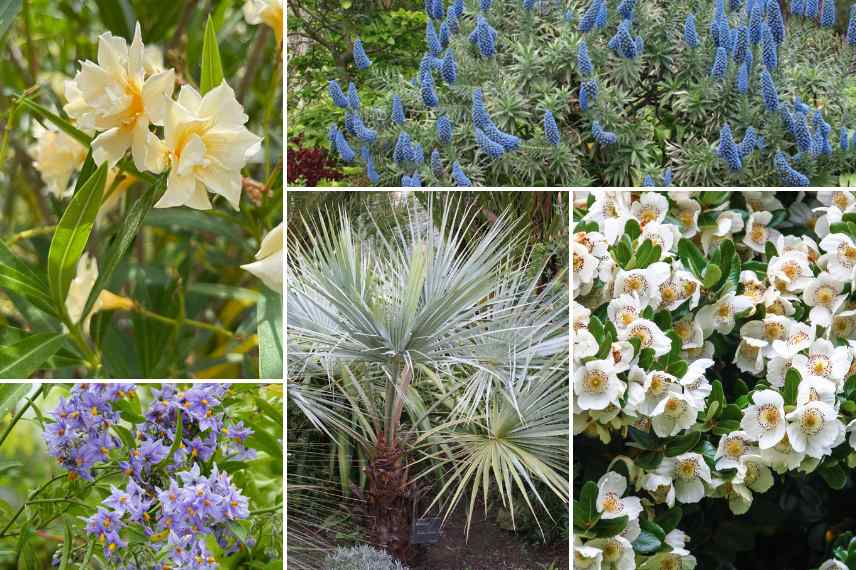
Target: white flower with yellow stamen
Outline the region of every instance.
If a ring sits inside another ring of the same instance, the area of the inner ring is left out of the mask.
[[[661,437],[671,437],[693,426],[697,418],[699,410],[693,398],[679,391],[672,390],[664,397],[651,412],[651,422],[655,433]]]
[[[758,278],[756,272],[745,270],[740,272],[739,279],[739,283],[743,288],[743,294],[749,298],[756,305],[763,302],[767,288],[766,284]]]
[[[764,370],[765,362],[763,349],[767,347],[767,341],[743,337],[738,345],[735,355],[734,362],[740,371],[755,374],[759,374]]]
[[[248,24],[257,25],[263,22],[275,32],[277,43],[281,45],[283,36],[284,8],[282,0],[247,0],[243,7],[244,17]]]
[[[716,461],[716,469],[720,470],[727,469],[740,469],[743,467],[739,459],[745,455],[756,454],[758,451],[757,447],[753,444],[752,439],[745,431],[733,431],[721,437],[719,443],[715,457]]]
[[[574,232],[574,242],[578,243],[585,246],[589,253],[599,259],[609,258],[608,249],[609,245],[604,235],[597,231],[581,232]]]
[[[283,282],[282,278],[283,270],[283,223],[281,223],[265,236],[256,255],[256,262],[240,266],[245,270],[252,273],[262,280],[264,284],[274,291],[282,293]]]
[[[595,539],[588,542],[588,546],[600,549],[602,553],[602,570],[632,570],[636,568],[635,563],[635,554],[631,543],[626,539],[620,535],[609,538]]]
[[[572,248],[573,276],[574,297],[587,294],[591,289],[598,266],[598,261],[596,257],[592,255],[584,245],[574,241]]]
[[[245,166],[248,157],[261,140],[244,126],[248,118],[233,91],[225,81],[203,96],[190,86],[183,86],[176,101],[171,103],[166,117],[163,141],[157,141],[158,152],[150,165],[151,169],[157,171],[170,167],[166,191],[155,207],[160,208],[186,206],[196,209],[211,209],[208,192],[223,196],[236,211],[239,207],[242,185],[241,169]]]
[[[625,390],[625,383],[617,378],[612,360],[605,359],[603,360],[592,360],[577,368],[575,372],[574,391],[578,406],[583,410],[603,410],[611,404],[617,404],[618,400]]]
[[[840,561],[833,559],[829,559],[824,562],[817,570],[848,570],[848,566]]]
[[[697,313],[697,321],[706,335],[704,336],[709,336],[714,330],[722,334],[727,334],[732,331],[736,323],[735,319],[735,315],[753,307],[752,301],[747,296],[730,293],[721,298],[714,303],[701,307]]]
[[[801,406],[813,401],[820,401],[832,407],[836,406],[836,386],[827,380],[816,377],[809,377],[801,380],[798,386],[798,391],[796,405]]]
[[[630,373],[631,388],[635,390],[634,399],[637,410],[646,416],[650,416],[659,403],[672,392],[681,391],[676,377],[664,371],[656,370],[646,372],[638,367],[634,367]]]
[[[837,418],[837,412],[833,407],[821,401],[817,400],[806,403],[787,415],[788,423],[787,431],[791,445],[796,452],[803,452],[808,456],[820,459],[832,452],[832,448],[844,440],[844,426]]]
[[[681,554],[674,552],[661,552],[647,558],[639,567],[640,570],[693,570],[696,566],[697,562],[695,557],[689,554]]]
[[[787,430],[784,408],[784,400],[780,394],[772,390],[763,390],[752,395],[753,404],[747,407],[741,420],[741,428],[752,439],[758,441],[760,449],[767,449],[773,446],[783,438]]]
[[[618,331],[619,335],[619,340],[624,340],[629,341],[635,337],[640,340],[640,349],[651,348],[654,352],[656,356],[661,356],[667,353],[671,350],[671,339],[653,322],[649,320],[639,318],[634,321],[627,327]]]
[[[643,243],[647,240],[651,242],[653,246],[658,246],[662,249],[660,257],[657,261],[665,257],[672,251],[674,246],[681,236],[676,226],[672,224],[665,224],[653,221],[644,226],[638,240],[639,244]]]
[[[677,220],[680,225],[680,235],[689,239],[695,236],[699,232],[698,219],[701,212],[701,205],[695,200],[688,198],[681,199],[673,197],[674,206],[672,210],[673,217]]]
[[[752,345],[759,347],[764,357],[768,358],[775,354],[772,343],[777,340],[783,340],[787,338],[792,321],[785,317],[777,315],[766,315],[763,320],[754,320],[747,322],[741,326],[740,333],[740,337],[745,341],[753,340]]]
[[[107,161],[111,166],[116,164],[130,147],[135,166],[142,171],[147,167],[151,137],[149,125],[163,125],[175,82],[174,71],[170,69],[147,77],[145,72],[144,49],[138,22],[130,47],[124,38],[114,36],[108,32],[99,37],[97,64],[87,60],[81,62],[81,69],[72,80],[66,82],[65,93],[68,103],[63,107],[81,129],[101,132],[92,142],[93,159],[98,164]]]
[[[607,314],[611,322],[615,325],[617,329],[622,329],[628,327],[638,318],[639,318],[644,307],[638,297],[625,294],[623,294],[618,297],[610,301],[607,307]]]
[[[793,365],[800,373],[802,378],[808,378],[815,377],[832,383],[833,386],[841,384],[846,378],[851,365],[851,355],[849,349],[843,346],[836,347],[829,341],[825,339],[817,339],[810,345],[808,355],[798,354],[793,357],[792,361]]]
[[[594,200],[583,220],[597,222],[603,235],[609,244],[614,243],[623,234],[626,221],[631,217],[628,204],[629,193],[618,191],[599,191],[594,193]]]
[[[677,269],[672,272],[670,277],[659,286],[653,304],[663,310],[673,311],[689,299],[688,308],[695,309],[698,305],[701,292],[701,282],[697,279],[688,271],[681,269]]]
[[[603,553],[601,549],[587,545],[575,544],[574,549],[574,561],[573,566],[575,569],[594,570],[601,570],[602,567]]]
[[[809,284],[803,292],[803,301],[812,308],[809,315],[810,320],[827,329],[832,323],[833,317],[841,308],[847,298],[847,294],[842,294],[844,284],[826,272],[822,272],[816,279]]]
[[[663,262],[656,262],[644,269],[620,270],[616,277],[613,292],[614,296],[626,294],[638,297],[643,304],[649,304],[659,296],[659,288],[670,276],[671,270],[668,264]]]
[[[856,243],[847,235],[840,233],[834,233],[826,236],[820,243],[820,247],[826,252],[821,258],[821,262],[826,264],[826,268],[832,277],[844,283],[853,283],[856,279]]]
[[[714,226],[702,228],[700,240],[701,240],[703,252],[707,254],[717,245],[724,240],[737,233],[743,230],[744,224],[742,217],[734,211],[726,210],[718,215]]]
[[[802,291],[811,283],[814,277],[807,255],[799,251],[791,250],[769,260],[768,265],[768,278],[771,284],[781,291],[793,293]]]
[[[32,129],[37,142],[28,148],[28,152],[34,161],[33,166],[40,174],[47,187],[48,192],[60,199],[72,195],[73,189],[70,185],[70,180],[74,171],[80,169],[84,162],[87,154],[87,148],[71,136],[52,127],[45,128],[37,122]]]
[[[816,334],[815,326],[797,322],[792,322],[787,338],[773,341],[773,348],[776,353],[786,359],[790,359],[800,352],[810,347],[814,341]]]
[[[826,206],[834,206],[842,211],[848,211],[856,205],[856,198],[851,191],[843,190],[819,190],[817,193],[817,200],[822,204]]]
[[[772,219],[772,213],[768,211],[756,211],[751,214],[746,225],[746,231],[743,239],[743,243],[753,250],[759,253],[764,253],[766,244],[769,240],[775,245],[782,234],[778,231],[772,228],[768,227]]]
[[[639,200],[631,204],[630,209],[630,213],[639,223],[643,228],[648,224],[652,222],[662,222],[665,218],[669,209],[668,201],[666,197],[654,192],[646,192],[641,195]]]
[[[793,470],[799,467],[805,457],[805,453],[795,451],[791,445],[787,432],[784,437],[772,447],[765,449],[761,449],[760,454],[764,463],[780,474]]]
[[[701,328],[692,316],[688,316],[673,323],[673,329],[682,340],[682,349],[686,350],[700,348],[704,343],[704,334]]]
[[[604,474],[598,481],[598,495],[596,501],[596,508],[603,519],[617,518],[625,515],[631,520],[636,520],[643,509],[639,498],[631,496],[623,497],[627,489],[627,481],[625,477],[618,473],[610,471]]]
[[[713,360],[708,358],[700,358],[690,363],[687,370],[678,382],[683,388],[685,393],[693,402],[695,406],[700,409],[704,408],[706,399],[711,392],[712,386],[705,376],[706,370],[715,364]]]
[[[647,489],[650,484],[665,482],[672,485],[674,490],[671,507],[675,499],[682,503],[697,503],[705,496],[705,483],[712,483],[710,470],[701,455],[697,453],[686,453],[673,457],[666,457],[654,472],[655,477],[645,485]]]
[[[775,287],[770,287],[764,292],[763,301],[767,315],[790,316],[794,315],[796,310],[792,302]]]

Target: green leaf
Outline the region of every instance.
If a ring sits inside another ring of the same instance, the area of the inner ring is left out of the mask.
[[[276,438],[253,422],[248,422],[250,426],[254,429],[254,433],[246,439],[246,445],[251,448],[261,451],[263,451],[273,458],[283,458],[283,453],[282,446]]]
[[[635,462],[637,466],[649,471],[656,469],[662,462],[664,455],[662,451],[646,451],[638,456]]]
[[[778,256],[778,252],[775,245],[770,241],[765,242],[765,256],[768,261],[773,258]]]
[[[712,289],[719,281],[722,275],[722,272],[720,268],[717,264],[711,263],[705,267],[702,277],[702,282],[705,288]]]
[[[282,296],[277,293],[266,288],[257,308],[259,348],[259,379],[281,379],[283,375],[284,357],[282,336],[283,332]]]
[[[173,232],[186,232],[192,234],[198,232],[208,232],[224,238],[229,241],[237,243],[244,238],[241,228],[230,219],[226,219],[202,211],[185,208],[166,208],[152,211],[145,219],[145,225],[166,228]]]
[[[664,543],[656,536],[650,532],[642,530],[639,535],[632,545],[636,552],[643,555],[656,553]]]
[[[637,220],[630,218],[625,224],[624,229],[624,233],[628,235],[631,240],[636,240],[641,234],[641,229],[639,224]]]
[[[223,80],[223,73],[222,66],[216,34],[215,25],[213,20],[209,15],[204,34],[204,39],[203,43],[201,69],[200,90],[203,95],[212,89],[220,85]]]
[[[711,383],[712,387],[711,392],[708,398],[708,411],[714,402],[718,404],[718,410],[714,412],[713,417],[719,417],[725,409],[725,398],[723,386],[720,380],[716,379]]]
[[[604,328],[603,324],[599,318],[595,315],[591,315],[588,328],[589,332],[593,335],[595,339],[599,342],[604,338]]]
[[[633,441],[638,444],[641,448],[646,450],[657,449],[661,447],[660,440],[653,434],[639,429],[633,426],[629,426],[628,433]]]
[[[839,490],[843,489],[847,482],[847,472],[838,464],[829,467],[824,464],[819,470],[821,476],[832,489]]]
[[[22,6],[22,0],[0,0],[0,40],[2,40],[10,28]]]
[[[86,147],[90,147],[93,138],[77,128],[68,121],[53,113],[28,97],[23,97],[18,100],[20,105],[28,110],[32,113],[50,122]]]
[[[10,346],[0,347],[0,378],[9,379],[20,379],[29,378],[31,374],[37,370],[65,344],[66,338],[65,334],[43,333],[32,334]]]
[[[629,520],[629,516],[625,515],[619,517],[608,519],[601,518],[596,525],[592,529],[596,537],[601,538],[609,538],[620,534],[626,527]]]
[[[31,385],[27,384],[17,384],[5,383],[0,385],[0,421],[15,409],[19,401],[29,392]]]
[[[70,284],[76,272],[76,265],[85,248],[102,201],[102,194],[106,179],[108,165],[105,161],[72,198],[63,214],[52,239],[48,256],[48,283],[52,299],[60,314],[65,314],[65,302]]]
[[[123,220],[119,233],[110,246],[101,263],[99,274],[87,301],[83,314],[88,314],[101,292],[107,285],[113,274],[120,264],[124,256],[137,234],[146,216],[165,191],[166,185],[166,176],[161,176],[153,187],[146,190],[134,203]]]
[[[682,436],[672,439],[670,443],[666,446],[665,455],[669,457],[673,457],[687,452],[694,448],[698,443],[701,437],[701,432],[693,431]]]
[[[799,372],[796,368],[792,367],[787,371],[785,378],[785,384],[782,391],[783,398],[786,405],[795,405],[798,393],[798,387],[801,380],[801,376]]]
[[[106,28],[115,34],[123,37],[130,42],[134,33],[134,26],[136,19],[133,8],[127,0],[96,0],[100,17]]]
[[[597,512],[596,503],[598,491],[597,484],[593,481],[587,481],[582,487],[580,493],[579,500],[574,501],[574,525],[583,528],[590,528],[599,518],[599,513]]]
[[[659,525],[655,522],[649,519],[645,518],[640,518],[639,522],[640,524],[640,528],[644,531],[650,532],[661,541],[665,540],[666,533],[664,529]]]
[[[726,201],[730,195],[730,191],[703,191],[700,196],[702,205],[709,207],[713,207],[718,206]]]
[[[676,505],[657,518],[657,523],[666,534],[677,528],[683,514],[681,507]]]
[[[31,268],[12,252],[4,242],[0,240],[0,288],[19,293],[41,310],[49,314],[55,314],[45,276]]]
[[[705,259],[701,252],[692,241],[686,238],[680,238],[678,245],[678,254],[684,265],[688,268],[701,280],[706,264]]]

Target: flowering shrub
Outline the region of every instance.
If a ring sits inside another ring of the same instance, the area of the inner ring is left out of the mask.
[[[838,2],[826,0],[817,12],[804,2],[699,0],[678,5],[668,0],[638,2],[595,0],[564,3],[545,0],[515,2],[426,0],[425,52],[412,58],[420,67],[415,77],[397,75],[371,65],[371,56],[386,47],[355,40],[352,77],[331,77],[328,92],[340,112],[330,116],[330,148],[343,162],[362,165],[367,179],[374,185],[639,185],[648,176],[659,184],[667,177],[679,185],[795,185],[809,180],[816,185],[834,184],[856,172],[853,138],[856,89],[851,68],[854,56],[853,34],[855,9],[838,16]],[[720,131],[727,128],[747,138],[738,154],[720,152]],[[363,88],[389,93],[379,104],[363,105],[358,92]],[[802,123],[808,121],[808,145],[803,144]]]
[[[261,376],[281,379],[282,207],[282,166],[275,149],[283,9],[282,0],[249,0],[213,13],[190,7],[172,23],[169,12],[134,23],[135,9],[98,5],[101,23],[89,35],[89,10],[45,44],[54,47],[70,36],[89,40],[72,53],[92,54],[92,59],[53,58],[55,50],[44,48],[41,77],[34,68],[39,47],[31,41],[31,19],[39,22],[38,34],[55,32],[41,23],[56,16],[54,5],[36,6],[20,25],[34,69],[13,74],[0,154],[4,162],[11,153],[16,162],[2,174],[9,190],[0,224],[0,289],[3,293],[0,360],[0,378],[26,378],[36,373],[58,377],[222,377]],[[236,29],[257,38],[248,62],[243,45],[238,52],[228,45]],[[176,34],[170,49],[142,41],[144,36],[162,34],[169,29]],[[15,29],[20,3],[10,3],[0,33]],[[265,79],[260,60],[268,53],[272,63]],[[0,66],[4,81],[15,59]],[[234,22],[230,30],[222,26],[228,13]],[[186,39],[189,49],[174,47]],[[191,22],[198,30],[186,31]]]
[[[77,564],[86,569],[98,558],[103,567],[121,569],[217,569],[223,561],[231,568],[238,561],[251,567],[282,556],[282,448],[278,438],[282,437],[280,388],[255,385],[232,386],[221,384],[173,385],[145,388],[127,384],[78,384],[59,399],[55,407],[38,420],[44,431],[44,444],[63,472],[31,493],[14,516],[10,510],[0,520],[0,542],[7,536],[28,536],[17,544],[18,555],[35,555],[36,529],[49,528],[54,520],[65,526],[65,539],[53,555],[53,564],[65,569]],[[46,400],[52,387],[40,386],[21,406],[16,422],[39,397]],[[31,388],[27,385],[7,385],[9,389],[25,395]],[[13,420],[5,436],[16,426]]]
[[[849,502],[839,491],[852,488],[850,471],[856,464],[856,333],[856,196],[849,191],[787,192],[599,192],[576,195],[573,232],[573,349],[575,464],[575,556],[579,567],[630,568],[744,568],[739,552],[754,551],[759,567],[809,568],[831,558],[822,568],[856,568],[856,542],[849,507],[836,511],[836,501]]]

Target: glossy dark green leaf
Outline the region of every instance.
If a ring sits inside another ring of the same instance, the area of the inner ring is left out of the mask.
[[[679,437],[673,438],[666,447],[665,454],[668,457],[674,457],[690,451],[697,445],[701,438],[701,432],[693,431]]]
[[[52,299],[59,312],[64,312],[67,293],[71,282],[76,273],[76,265],[84,250],[94,225],[95,219],[102,202],[102,196],[108,166],[105,161],[72,198],[65,210],[52,239],[48,257],[48,283]]]
[[[657,517],[656,522],[666,534],[677,528],[683,514],[682,508],[677,505]]]
[[[650,532],[643,530],[632,544],[633,547],[636,552],[643,555],[652,554],[658,551],[664,543],[659,538]]]
[[[719,266],[712,262],[705,267],[702,277],[702,282],[704,287],[712,290],[720,280],[722,272]]]
[[[625,224],[624,229],[624,233],[628,235],[632,241],[637,239],[641,233],[641,229],[639,224],[636,219],[630,218]]]
[[[691,240],[684,238],[680,238],[678,245],[678,255],[686,267],[697,277],[701,279],[706,265],[705,259],[701,252]]]
[[[628,434],[632,440],[636,443],[643,449],[650,450],[659,448],[661,444],[659,439],[653,433],[644,431],[632,426],[628,427]]]
[[[627,515],[608,519],[601,518],[593,528],[592,530],[597,538],[609,538],[620,534],[627,526],[629,519]]]
[[[597,512],[596,503],[598,491],[597,484],[593,481],[587,481],[582,487],[580,492],[579,499],[574,501],[574,525],[583,528],[590,528],[599,518],[599,513]]]
[[[15,292],[23,296],[41,310],[49,314],[55,314],[46,279],[43,274],[30,267],[10,250],[4,242],[0,240],[0,288]]]
[[[785,376],[785,384],[782,391],[782,396],[786,405],[793,405],[796,403],[798,392],[798,388],[801,381],[801,376],[797,368],[791,367],[787,372]]]
[[[0,347],[0,378],[13,379],[22,379],[29,378],[31,374],[42,367],[44,363],[60,349],[66,343],[66,336],[62,334],[46,333],[36,333],[28,336],[12,345]]]

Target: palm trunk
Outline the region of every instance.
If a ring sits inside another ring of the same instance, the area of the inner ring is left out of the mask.
[[[379,434],[375,449],[367,467],[367,475],[366,504],[371,542],[377,546],[386,550],[400,561],[407,561],[412,554],[410,544],[412,499],[408,482],[408,470],[398,440],[387,443],[385,434]]]

